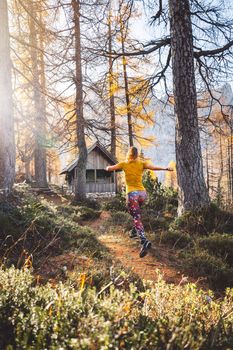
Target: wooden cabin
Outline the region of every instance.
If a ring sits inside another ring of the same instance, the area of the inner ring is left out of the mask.
[[[86,194],[116,194],[116,176],[115,172],[108,172],[105,170],[107,166],[116,164],[116,162],[109,152],[99,142],[95,142],[93,145],[88,148],[88,153],[86,173]],[[68,190],[69,192],[73,193],[74,191],[75,180],[77,175],[77,168],[78,156],[60,173],[66,175],[66,179]]]

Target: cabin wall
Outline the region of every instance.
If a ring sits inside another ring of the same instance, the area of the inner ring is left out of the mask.
[[[95,150],[91,151],[88,155],[87,164],[87,171],[89,170],[93,170],[94,174],[93,179],[89,180],[87,178],[86,188],[86,192],[89,193],[115,193],[116,191],[116,177],[115,173],[109,174],[109,177],[98,178],[97,173],[98,170],[105,170],[107,166],[112,165],[101,153],[94,149]],[[75,183],[74,179],[76,176],[76,168],[75,168],[70,175],[70,181],[68,184],[68,189],[70,192],[74,192],[74,183]]]
[[[86,186],[86,192],[89,193],[105,193],[109,192],[111,193],[115,192],[115,183],[87,183]]]
[[[107,159],[104,158],[101,153],[95,150],[93,150],[89,155],[88,153],[87,166],[87,170],[90,169],[97,169],[101,170],[102,169],[106,169],[107,166],[110,165],[110,164]]]

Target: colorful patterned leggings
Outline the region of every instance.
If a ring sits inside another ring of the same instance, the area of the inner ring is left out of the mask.
[[[129,213],[132,215],[134,222],[134,227],[142,241],[145,239],[145,233],[143,225],[141,219],[141,207],[147,198],[147,194],[146,191],[132,191],[134,192],[129,192],[127,196],[127,204]]]

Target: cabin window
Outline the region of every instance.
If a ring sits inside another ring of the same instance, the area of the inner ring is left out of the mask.
[[[114,181],[114,174],[110,172],[108,172],[105,170],[96,170],[96,175],[98,184],[99,183],[113,183]]]
[[[89,182],[95,182],[95,171],[93,170],[87,170],[86,173],[86,181]]]
[[[96,170],[96,175],[98,184],[99,183],[106,183],[107,181],[107,174],[109,173],[104,170]]]
[[[98,169],[97,171],[96,169],[96,182],[99,183],[114,183],[114,173],[112,172],[107,172],[107,171],[102,169]],[[95,170],[91,169],[93,170],[86,170],[86,183],[95,182]]]

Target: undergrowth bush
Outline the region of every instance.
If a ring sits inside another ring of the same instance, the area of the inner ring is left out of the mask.
[[[193,244],[193,241],[190,235],[186,233],[181,233],[177,231],[171,230],[162,232],[160,238],[162,243],[166,244],[174,248],[185,248],[189,249]]]
[[[98,292],[84,283],[80,284],[79,288],[75,289],[69,284],[58,284],[52,288],[49,284],[44,286],[36,285],[33,276],[27,271],[17,270],[11,268],[6,270],[0,269],[0,284],[1,288],[0,299],[0,349],[80,349],[84,350],[95,349],[107,350],[112,349],[145,349],[149,350],[160,349],[190,349],[194,350],[231,349],[233,345],[233,315],[232,311],[233,295],[233,290],[228,289],[223,300],[215,300],[211,292],[206,292],[197,289],[194,284],[188,284],[184,286],[176,286],[167,284],[160,278],[156,284],[146,283],[143,291],[138,291],[134,284],[130,284],[126,290],[113,285]]]
[[[198,245],[194,249],[187,251],[182,251],[181,256],[186,268],[191,270],[193,274],[199,277],[206,277],[209,284],[212,288],[224,290],[226,287],[233,286],[233,268],[228,265],[226,261],[220,257],[211,254],[206,250],[201,249]]]
[[[222,258],[231,266],[233,267],[233,236],[232,236],[228,234],[222,234],[214,233],[207,237],[205,237],[198,239],[198,245],[202,248],[206,250],[211,254]]]
[[[145,230],[150,231],[154,231],[162,229],[167,230],[173,218],[169,213],[165,211],[158,212],[157,213],[155,209],[149,207],[149,205],[144,205],[146,206],[142,208],[142,220]]]
[[[99,210],[101,209],[101,205],[99,201],[94,199],[88,198],[85,199],[81,201],[73,200],[72,203],[73,206],[87,207],[95,210]]]
[[[155,238],[160,243],[165,244],[178,251],[179,259],[179,264],[184,268],[182,269],[197,277],[205,277],[212,288],[223,290],[227,287],[233,287],[233,237],[228,234],[213,234],[204,237],[196,235],[183,231],[175,230],[170,228],[169,230],[161,232],[159,237]]]
[[[14,202],[10,203],[5,202],[0,204],[0,259],[8,265],[13,264],[19,267],[23,265],[25,260],[30,256],[33,261],[33,266],[39,266],[41,260],[47,259],[52,256],[61,254],[67,250],[79,250],[81,254],[88,254],[97,257],[105,256],[106,249],[101,245],[92,231],[86,227],[80,226],[70,219],[74,215],[79,215],[80,220],[93,218],[99,216],[101,212],[88,208],[83,208],[79,209],[76,207],[60,206],[57,211],[47,203],[42,202],[30,195],[23,195],[20,201],[15,204]]]
[[[74,218],[76,222],[90,220],[94,220],[100,217],[101,213],[101,211],[86,207],[82,206],[84,207],[79,207],[76,211],[76,212],[73,217],[73,220]]]
[[[101,214],[101,212],[102,211],[98,210],[84,206],[62,205],[60,205],[56,207],[57,211],[57,212],[68,218],[73,219],[77,222],[79,221],[92,220],[99,218]]]
[[[157,178],[152,178],[150,172],[145,172],[143,178],[143,184],[149,196],[148,200],[145,206],[152,209],[156,212],[166,211],[175,215],[177,210],[178,202],[178,196],[177,191],[172,188],[163,186],[161,182],[159,182]]]
[[[216,232],[233,233],[233,213],[226,212],[218,207],[212,202],[208,208],[203,208],[199,210],[195,211],[187,211],[182,215],[178,217],[172,222],[170,227],[175,230],[181,230],[189,233],[193,235],[198,234],[206,235],[212,232]]]
[[[121,226],[126,230],[130,230],[133,226],[133,221],[131,215],[126,212],[118,211],[114,211],[111,213],[111,217],[107,220],[106,224],[108,227],[111,226]]]
[[[109,211],[120,211],[124,212],[127,211],[126,200],[125,196],[123,193],[119,193],[114,197],[110,199],[107,200],[103,205],[103,209]]]

